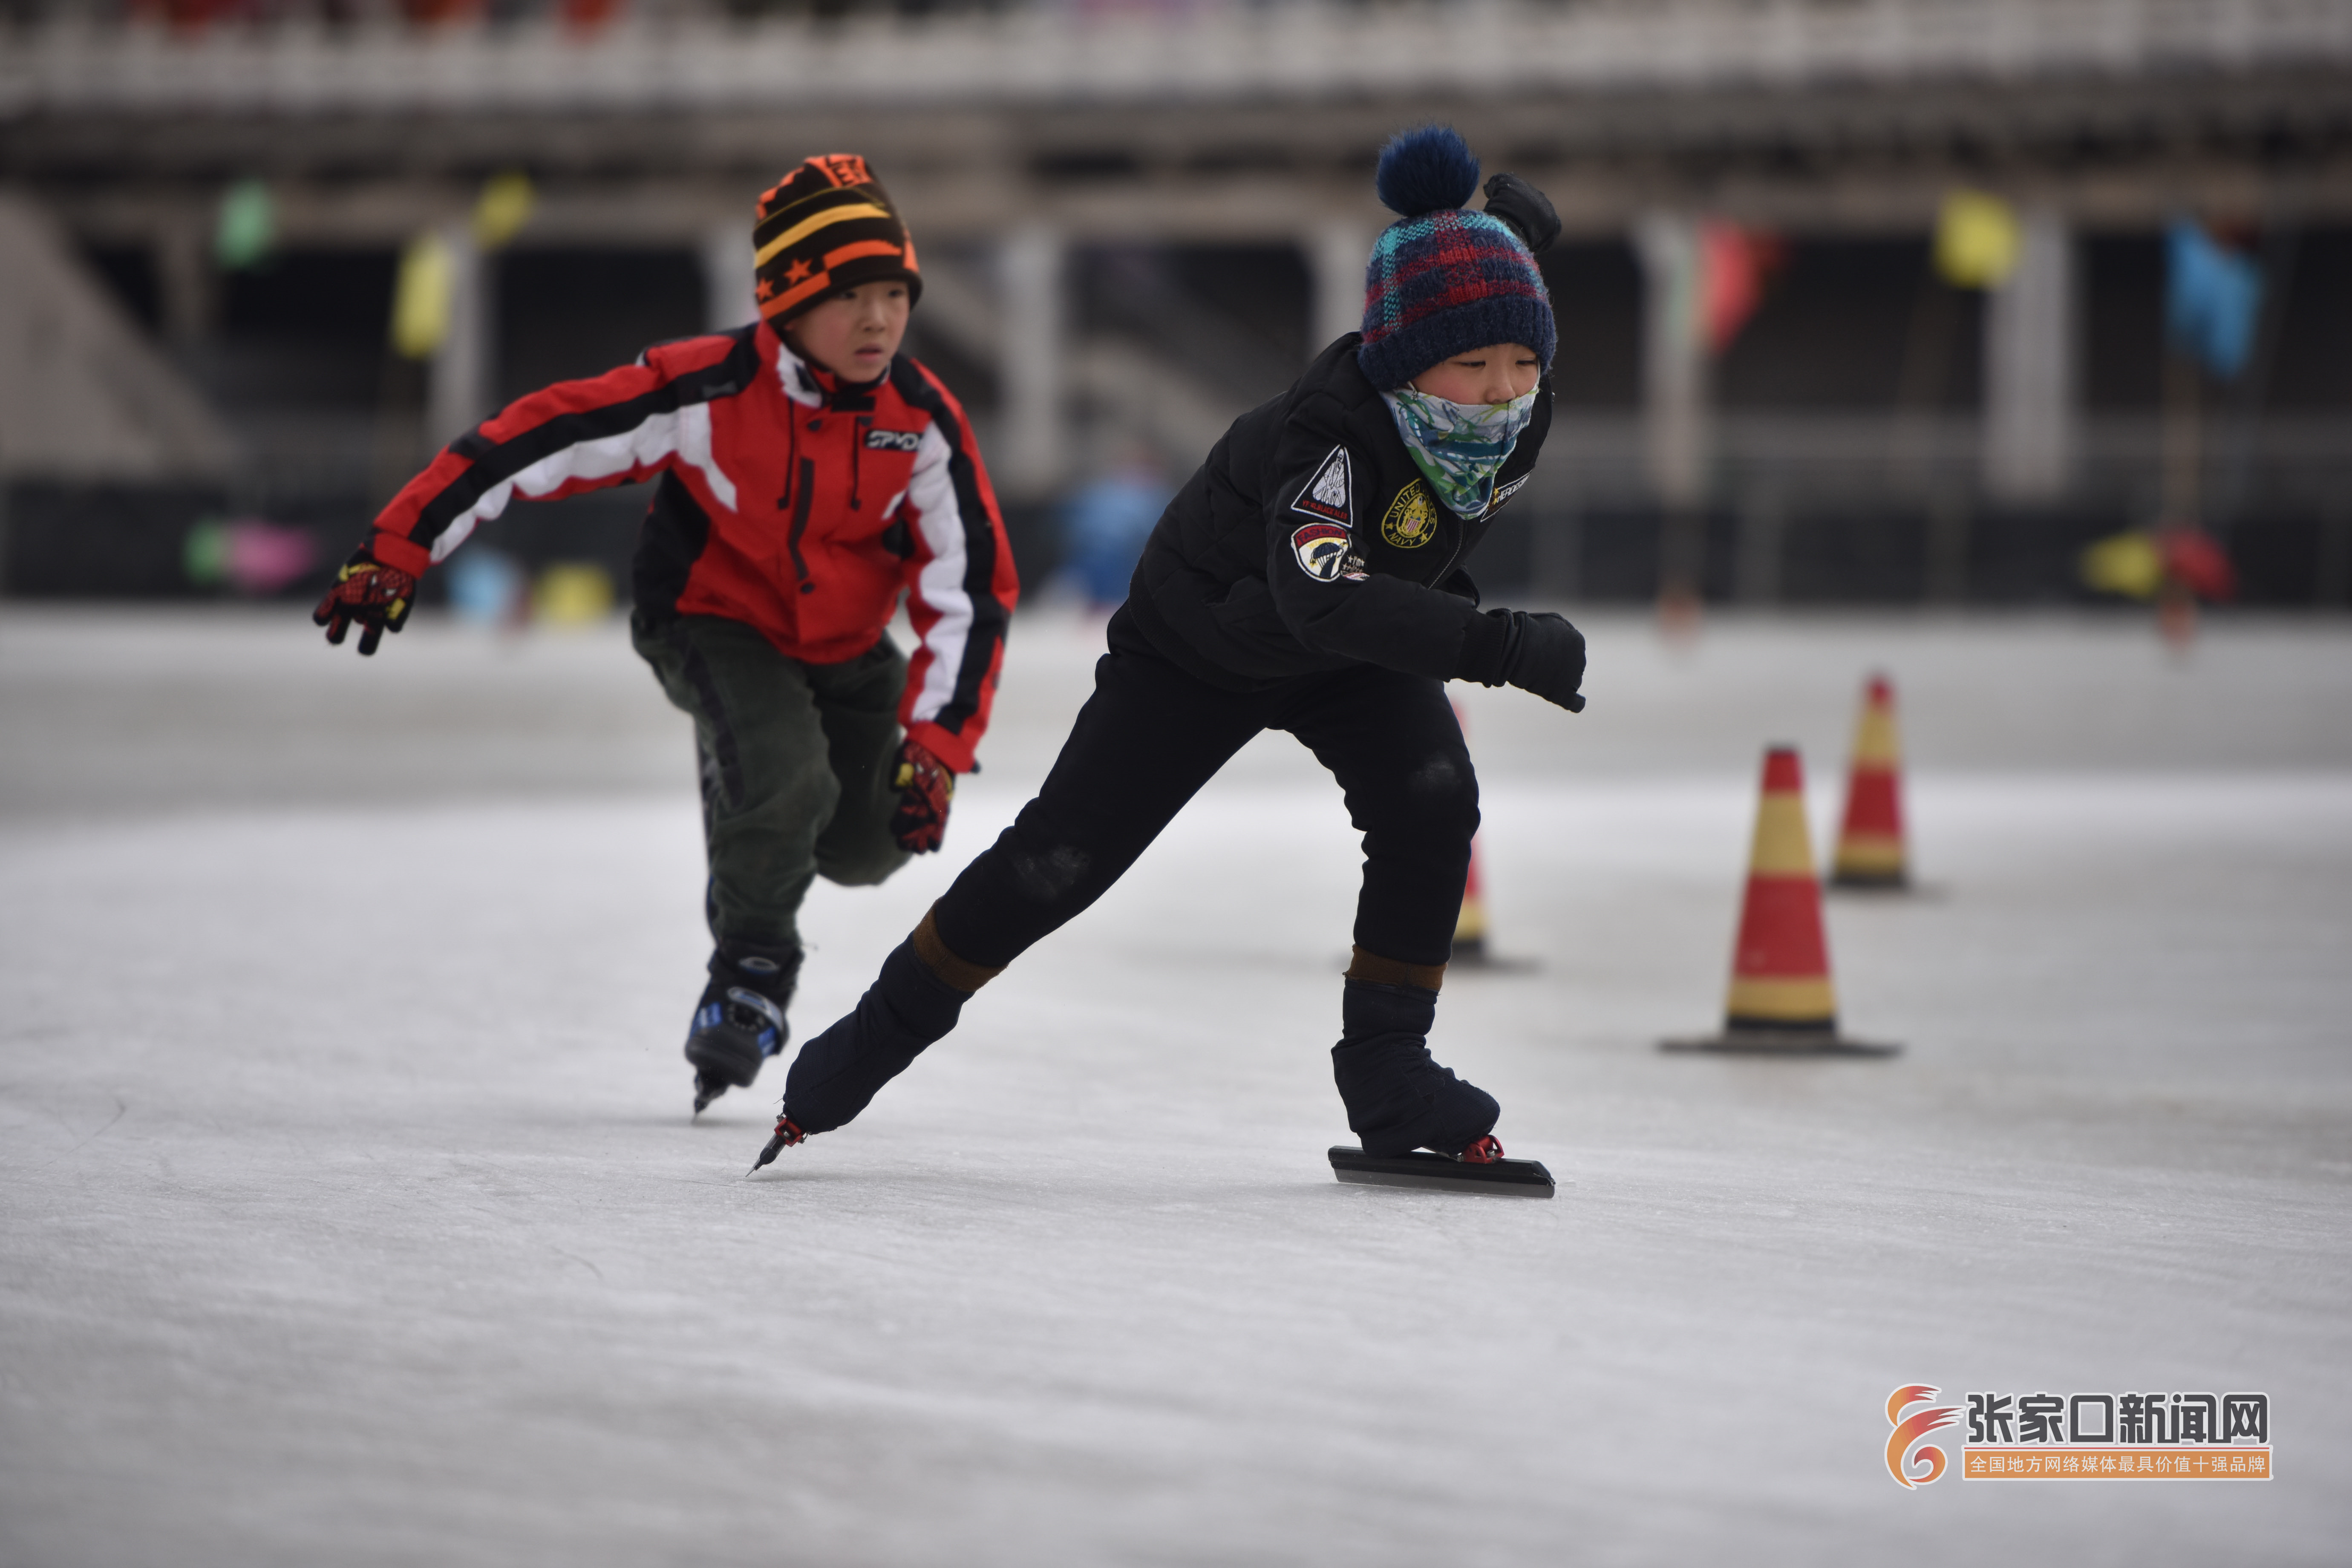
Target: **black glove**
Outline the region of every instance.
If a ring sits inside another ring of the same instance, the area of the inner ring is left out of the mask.
[[[1551,612],[1510,612],[1508,640],[1501,668],[1501,681],[1533,693],[1574,713],[1583,710],[1586,700],[1579,692],[1586,664],[1585,637],[1562,616]]]
[[[940,849],[954,789],[954,774],[946,764],[919,742],[909,738],[898,749],[892,784],[900,791],[900,800],[891,817],[890,829],[899,846],[914,855]]]
[[[1553,206],[1540,191],[1517,175],[1506,173],[1495,175],[1485,184],[1485,211],[1506,223],[1519,234],[1532,253],[1540,255],[1556,241],[1563,226]]]
[[[363,544],[341,569],[336,582],[313,611],[313,623],[327,628],[327,641],[341,646],[352,623],[358,623],[363,629],[357,651],[363,656],[373,656],[384,632],[400,632],[414,605],[418,583],[413,574],[379,563]]]

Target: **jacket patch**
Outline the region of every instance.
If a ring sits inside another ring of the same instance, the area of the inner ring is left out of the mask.
[[[912,453],[919,450],[921,441],[921,432],[873,429],[866,435],[865,445],[867,449],[888,449]]]
[[[1526,485],[1533,476],[1532,471],[1500,488],[1494,495],[1487,509],[1489,514],[1497,510],[1515,493]]]
[[[1291,536],[1291,545],[1301,570],[1315,580],[1328,582],[1338,579],[1345,569],[1349,553],[1350,537],[1348,528],[1332,523],[1321,522],[1299,526]]]
[[[1345,526],[1352,521],[1350,504],[1350,475],[1347,449],[1343,447],[1335,447],[1308,484],[1303,488],[1292,508],[1295,511]]]
[[[1382,521],[1381,536],[1389,545],[1402,549],[1417,549],[1436,534],[1437,513],[1425,481],[1416,478],[1396,495]]]

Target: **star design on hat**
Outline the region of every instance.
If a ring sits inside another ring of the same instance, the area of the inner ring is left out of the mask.
[[[756,299],[763,301],[772,298],[775,292],[775,287],[772,279],[762,278],[758,280],[756,289]]]
[[[785,281],[788,285],[800,283],[807,279],[813,271],[813,266],[804,259],[795,259],[788,266],[785,275]]]

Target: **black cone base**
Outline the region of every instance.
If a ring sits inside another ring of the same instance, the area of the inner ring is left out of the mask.
[[[1730,1025],[1718,1034],[1703,1037],[1661,1040],[1660,1049],[1670,1052],[1705,1052],[1767,1057],[1890,1057],[1900,1053],[1901,1045],[1857,1040],[1839,1034],[1835,1029],[1747,1028]]]
[[[1417,1151],[1392,1157],[1371,1157],[1357,1147],[1335,1146],[1328,1150],[1329,1163],[1340,1183],[1468,1193],[1481,1195],[1551,1198],[1555,1195],[1555,1182],[1546,1167],[1536,1161],[1505,1159],[1483,1164],[1456,1161],[1435,1153]]]

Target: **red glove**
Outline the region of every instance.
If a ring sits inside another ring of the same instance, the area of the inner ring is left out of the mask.
[[[415,575],[379,563],[363,544],[341,569],[336,583],[313,611],[314,623],[327,628],[327,641],[340,647],[351,624],[357,623],[364,629],[357,649],[363,656],[373,656],[384,632],[399,632],[403,627],[415,601],[417,584]]]
[[[901,796],[890,820],[891,832],[900,847],[916,855],[940,849],[954,789],[954,773],[921,743],[908,738],[898,748],[893,781]]]

